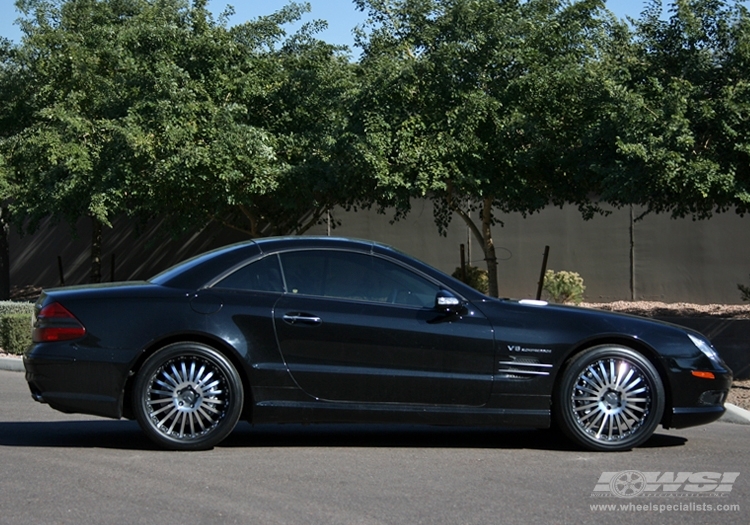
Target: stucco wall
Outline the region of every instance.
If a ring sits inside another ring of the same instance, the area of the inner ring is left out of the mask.
[[[550,246],[549,269],[579,271],[586,284],[586,299],[592,301],[630,300],[631,296],[630,279],[630,212],[626,209],[612,211],[611,215],[583,221],[575,207],[551,208],[525,218],[517,214],[499,216],[504,226],[495,226],[494,235],[498,257],[501,295],[518,298],[535,296],[545,244]],[[668,217],[651,215],[634,224],[635,256],[635,298],[668,302],[741,303],[736,285],[740,282],[750,284],[750,219],[729,213],[716,216],[709,221],[673,220]],[[459,244],[469,246],[473,265],[484,266],[481,249],[458,217],[454,218],[446,237],[440,237],[434,224],[431,203],[420,200],[407,220],[391,223],[391,216],[369,211],[350,213],[335,209],[333,216],[342,223],[331,231],[333,235],[372,239],[390,244],[447,272],[459,265]],[[126,220],[117,220],[113,229],[104,228],[103,277],[109,281],[112,253],[116,261],[115,276],[117,280],[144,279],[181,260],[206,250],[243,239],[241,234],[211,226],[199,232],[174,240],[160,233],[164,229],[157,222],[140,231]],[[83,219],[78,225],[76,237],[67,225],[44,227],[33,236],[11,235],[11,282],[13,286],[33,285],[49,287],[60,284],[56,256],[62,256],[66,285],[88,282],[90,223]],[[319,225],[308,233],[327,235],[327,225]]]

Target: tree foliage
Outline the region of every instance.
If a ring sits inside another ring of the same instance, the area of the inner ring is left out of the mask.
[[[14,179],[12,167],[7,163],[3,148],[9,137],[23,129],[27,117],[24,111],[16,111],[17,103],[23,90],[24,80],[22,73],[17,66],[14,46],[6,39],[0,37],[0,300],[6,300],[10,298],[10,260],[9,233],[12,221],[9,208],[10,204],[16,193],[17,189]]]
[[[291,5],[278,13],[229,29],[203,21],[199,33],[192,29],[183,37],[189,47],[153,64],[154,76],[161,77],[165,68],[180,76],[167,83],[164,90],[141,98],[135,111],[140,121],[132,140],[140,166],[139,189],[146,213],[170,217],[174,226],[184,230],[212,219],[253,236],[300,233],[313,224],[326,210],[350,197],[343,192],[342,172],[333,165],[333,149],[346,121],[345,100],[353,85],[353,68],[338,49],[314,38],[315,25],[303,27],[298,33],[286,39],[280,26],[297,20],[303,8]],[[182,65],[185,56],[193,61]]]
[[[18,90],[3,117],[22,123],[3,142],[2,153],[16,184],[13,210],[26,231],[34,231],[45,216],[75,224],[80,217],[89,216],[94,222],[94,245],[102,224],[109,225],[116,214],[127,213],[144,220],[166,217],[174,232],[200,228],[212,219],[255,236],[301,232],[316,221],[329,208],[350,198],[332,156],[346,120],[346,99],[353,86],[354,70],[342,50],[314,38],[321,23],[310,23],[288,38],[282,26],[297,20],[310,6],[291,4],[277,13],[228,29],[223,18],[215,21],[206,8],[206,1],[162,0],[25,0],[18,3],[25,14],[24,39],[14,52],[13,65],[20,74],[12,84]]]
[[[497,211],[530,214],[550,204],[577,203],[587,214],[595,207],[589,200],[593,180],[583,159],[597,127],[597,101],[606,96],[597,60],[601,42],[607,35],[602,2],[589,0],[574,3],[552,0],[507,1],[485,0],[425,0],[410,2],[382,0],[360,0],[357,5],[368,11],[373,25],[359,35],[364,51],[362,66],[367,78],[359,107],[364,140],[362,155],[380,190],[380,204],[395,206],[401,215],[409,210],[411,197],[430,197],[436,202],[436,223],[443,232],[455,213],[463,219],[483,247],[490,277],[490,295],[497,296],[498,290],[492,231]]]
[[[601,198],[617,205],[634,204],[644,206],[648,212],[667,212],[676,217],[708,218],[715,212],[731,209],[744,214],[750,209],[750,20],[747,9],[741,4],[712,0],[679,0],[670,6],[669,18],[662,17],[663,6],[659,0],[652,0],[634,27],[634,32],[628,42],[623,42],[616,56],[619,74],[613,77],[620,95],[620,103],[611,114],[611,123],[617,130],[616,147],[602,184]]]
[[[719,0],[676,0],[665,19],[660,0],[652,0],[632,26],[616,20],[605,10],[603,0],[354,0],[370,16],[356,37],[363,56],[354,64],[344,50],[316,38],[325,22],[310,22],[291,35],[285,30],[310,8],[293,2],[275,13],[232,27],[209,13],[206,0],[19,0],[24,38],[18,46],[0,39],[0,228],[11,218],[30,232],[46,217],[74,224],[84,216],[94,221],[93,245],[101,240],[101,228],[119,214],[166,219],[173,232],[196,229],[212,220],[251,236],[302,233],[336,205],[394,207],[397,218],[408,214],[414,197],[434,200],[438,230],[444,232],[455,215],[462,219],[480,242],[488,268],[490,295],[499,295],[493,232],[500,212],[534,213],[549,205],[576,204],[586,218],[599,211],[598,203],[645,206],[646,211],[701,218],[732,208],[741,214],[750,210],[750,28],[747,10],[742,3]],[[93,250],[92,280],[96,280],[97,249]]]
[[[407,214],[412,197],[425,196],[435,200],[437,225],[442,232],[455,214],[463,219],[483,247],[490,278],[490,295],[498,295],[492,229],[498,211],[530,214],[549,205],[576,204],[587,219],[600,210],[599,203],[645,206],[647,212],[665,212],[702,218],[732,208],[741,213],[748,211],[750,116],[748,18],[745,7],[716,0],[679,0],[671,6],[671,18],[663,19],[661,2],[653,0],[632,27],[613,19],[597,1],[393,0],[358,0],[359,7],[369,12],[371,25],[360,32],[366,80],[359,118],[363,132],[362,156],[378,185],[380,203],[395,206],[399,215]]]
[[[750,301],[750,286],[748,286],[744,285],[740,283],[737,285],[739,292],[740,290],[741,297],[743,301]]]

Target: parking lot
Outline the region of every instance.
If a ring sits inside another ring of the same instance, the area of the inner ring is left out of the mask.
[[[750,523],[750,485],[749,426],[720,423],[691,429],[660,431],[644,446],[627,453],[591,453],[573,449],[552,432],[520,429],[446,429],[421,427],[333,426],[252,426],[243,422],[223,445],[207,452],[167,452],[156,449],[134,423],[58,413],[31,400],[21,372],[0,371],[0,523],[233,523],[388,524],[603,523]],[[652,480],[655,472],[662,483],[672,473],[672,489],[661,487],[627,498],[607,480],[641,474]],[[724,480],[721,492],[710,482]]]

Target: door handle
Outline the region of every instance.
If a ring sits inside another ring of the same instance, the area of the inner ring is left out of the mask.
[[[283,320],[288,324],[292,325],[296,324],[319,325],[322,323],[322,319],[316,316],[302,313],[292,313],[283,315]]]

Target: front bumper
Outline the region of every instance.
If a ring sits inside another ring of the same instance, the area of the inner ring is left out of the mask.
[[[724,404],[731,386],[733,377],[731,371],[725,369],[712,371],[715,377],[711,379],[695,377],[688,371],[680,372],[680,377],[673,383],[680,386],[673,391],[672,408],[670,412],[665,414],[662,424],[665,428],[683,428],[710,423],[719,419],[725,412]]]

